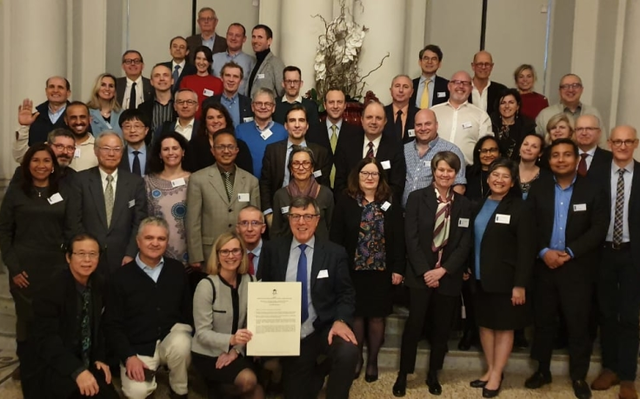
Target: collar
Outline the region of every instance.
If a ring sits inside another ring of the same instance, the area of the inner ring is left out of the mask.
[[[261,239],[260,238],[259,242],[256,247],[252,250],[248,250],[248,253],[253,253],[254,255],[259,257],[260,256],[263,244],[263,240]]]
[[[260,129],[260,128],[255,120],[254,121],[255,128],[260,132],[262,132],[268,129],[271,129],[274,125],[274,120],[273,122],[272,118],[266,126],[265,129]]]
[[[403,115],[408,115],[409,103],[407,103],[404,107],[400,108],[399,108],[394,104],[392,104],[393,115],[394,119],[396,118],[397,114],[398,111],[402,111]]]
[[[290,250],[292,250],[298,247],[301,243],[294,237],[293,236]],[[309,241],[305,243],[307,246],[313,249],[315,248],[315,234]]]
[[[221,168],[219,164],[215,163],[216,168],[217,168],[221,175],[226,172],[225,170]],[[232,177],[235,173],[236,169],[236,165],[234,164],[232,169],[230,173]]]
[[[288,140],[287,138],[287,149],[289,149],[294,145],[289,138]],[[303,139],[303,140],[299,145],[303,147],[307,147],[307,144],[305,139]]]
[[[634,159],[631,159],[628,163],[628,164],[624,166],[624,169],[629,173],[633,173],[634,171],[634,163],[635,165]],[[621,169],[616,163],[612,161],[612,165],[611,168],[612,174],[616,174]]]
[[[585,153],[592,157],[595,155],[595,152],[597,148],[597,146],[594,146],[594,147],[587,151],[578,150],[580,155],[584,153]]]
[[[563,188],[558,185],[556,176],[554,175],[553,177],[555,184],[556,187],[564,191],[572,188],[574,185],[578,175],[576,173],[571,183],[567,188]]]
[[[301,105],[302,101],[302,96],[299,94],[297,98],[292,102],[291,102],[287,99],[286,95],[283,95],[282,100],[283,103],[289,103],[291,104],[300,103]]]
[[[101,176],[101,181],[105,182],[108,175],[108,174],[99,167],[99,171]],[[114,178],[114,183],[117,179],[118,175],[118,168],[116,168],[114,172],[110,175]]]
[[[260,62],[264,60],[268,55],[270,52],[270,48],[266,48],[268,49],[258,52],[255,53],[257,61]]]
[[[331,126],[335,125],[327,118],[326,121],[327,130],[330,134],[331,132]],[[339,121],[334,124],[337,126],[337,131],[339,132],[341,128],[343,121],[343,119],[340,119]]]
[[[449,106],[455,110],[457,110],[468,105],[468,100],[467,100],[458,107],[457,108],[452,104],[450,100],[449,100],[445,103]]]
[[[485,87],[484,86],[483,92],[484,94],[484,91],[488,89],[491,85],[492,81],[490,79]],[[472,84],[472,88],[478,90],[475,85],[473,80],[473,78],[471,82]]]
[[[179,126],[183,128],[193,128],[194,122],[195,122],[195,118],[196,117],[192,118],[186,126],[184,126],[180,125],[179,117],[176,121],[175,127],[177,128]]]
[[[241,50],[239,51],[235,54],[231,54],[228,49],[225,52],[228,57],[232,58],[232,59],[237,57],[242,54],[243,54],[243,51]]]
[[[571,111],[569,107],[565,105],[561,102],[560,104],[562,108],[562,112],[570,112],[571,114],[580,113],[581,113],[583,106],[583,105],[580,101],[579,103],[576,107],[576,111],[575,112]]]
[[[180,66],[180,70],[183,70],[185,66],[186,62],[184,59],[181,63],[176,63],[173,59],[172,61],[172,73],[175,69],[176,65]]]
[[[425,82],[425,81],[434,82],[435,82],[436,74],[435,74],[428,78],[422,74],[419,80],[419,84],[421,84]]]
[[[146,155],[147,151],[147,146],[145,145],[136,150],[135,150],[131,147],[127,145],[126,147],[127,149],[127,154],[133,154],[134,151],[139,151],[141,155]]]
[[[434,148],[437,144],[439,140],[439,135],[436,135],[436,137],[428,143],[429,149],[430,150]],[[416,151],[417,152],[419,151],[417,147],[417,140],[414,140],[412,141],[413,147]]]
[[[230,97],[229,98],[223,90],[222,96],[220,96],[224,99],[228,100],[232,102],[238,99],[238,91],[237,91]]]
[[[142,87],[143,82],[142,77],[142,75],[140,75],[135,81],[130,79],[129,77],[126,77],[127,86],[131,86],[134,83],[136,83],[138,87]]]
[[[143,270],[147,269],[151,269],[155,270],[159,267],[164,265],[164,257],[161,257],[160,261],[153,267],[150,266],[146,264],[142,261],[140,257],[139,251],[135,258],[135,261],[138,266]]]
[[[381,141],[382,135],[381,133],[378,137],[373,140],[369,140],[365,134],[364,141],[366,142],[364,143],[365,147],[368,147],[368,143],[371,142],[375,143],[374,144],[374,149],[376,152],[379,148],[379,146]]]

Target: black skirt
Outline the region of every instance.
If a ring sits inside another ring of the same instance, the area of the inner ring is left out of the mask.
[[[392,289],[391,274],[388,270],[382,271],[356,271],[352,270],[350,274],[355,289],[356,297],[355,317],[386,317],[392,312]]]
[[[192,352],[192,361],[195,367],[201,374],[208,383],[233,384],[238,374],[245,369],[249,369],[255,372],[255,366],[251,359],[240,355],[232,362],[228,365],[220,369],[215,367],[218,358],[204,355],[198,353]]]
[[[474,295],[475,314],[478,326],[494,330],[514,330],[524,328],[531,324],[532,320],[531,303],[531,295],[527,292],[525,304],[514,306],[511,301],[512,294],[508,293],[487,293],[482,287],[481,281],[477,281],[476,284],[477,289]]]

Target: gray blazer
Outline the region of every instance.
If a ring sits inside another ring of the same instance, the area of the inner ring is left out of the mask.
[[[209,275],[198,283],[193,300],[193,314],[195,333],[192,343],[192,351],[206,356],[217,357],[229,351],[229,343],[232,333],[233,320],[235,316],[232,303],[231,287],[222,281],[218,275]],[[238,315],[238,329],[246,328],[248,283],[255,280],[250,274],[238,275],[238,294],[239,298]],[[246,345],[237,345],[233,347],[244,354]],[[211,282],[215,288],[215,297],[214,299]]]
[[[277,96],[282,96],[284,92],[282,85],[283,77],[284,64],[281,59],[277,57],[270,51],[260,66],[254,78],[250,95],[249,97],[252,98],[256,91],[261,87],[269,88],[275,92]]]
[[[187,196],[186,230],[189,258],[191,263],[207,261],[211,252],[213,244],[220,234],[234,229],[237,222],[237,217],[241,209],[250,204],[260,208],[260,197],[258,180],[252,175],[242,169],[236,167],[233,191],[229,202],[219,168],[215,164],[192,174],[189,181]],[[239,194],[249,194],[249,201],[240,202]]]

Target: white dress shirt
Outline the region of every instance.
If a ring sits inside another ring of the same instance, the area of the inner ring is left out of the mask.
[[[185,126],[180,125],[179,118],[176,122],[174,129],[177,132],[181,134],[189,141],[192,137],[193,129],[195,118],[192,118],[190,122]]]
[[[103,194],[106,189],[107,185],[107,178],[108,174],[100,168],[99,169],[103,192]],[[118,169],[116,168],[114,172],[110,175],[113,177],[112,187],[113,186],[114,199],[115,201],[117,183],[118,177]]]
[[[374,145],[373,149],[374,157],[378,154],[377,153],[380,143],[382,135],[381,133],[381,135],[372,141],[371,141]],[[363,148],[363,153],[362,158],[366,157],[369,150],[369,144],[370,140],[368,139],[366,135],[365,134]]]
[[[472,81],[472,100],[473,104],[486,112],[488,103],[488,90],[491,84],[491,81],[489,81],[486,87],[483,89],[482,93],[474,86]]]
[[[144,94],[143,81],[142,76],[138,76],[137,80],[133,81],[127,77],[126,80],[126,87],[123,99],[123,103],[122,105],[123,109],[128,109],[129,104],[132,85],[134,83],[136,83],[136,108],[144,102]]]
[[[623,227],[622,242],[625,243],[630,242],[629,221],[629,203],[634,170],[634,161],[632,160],[624,168],[626,171],[623,176],[624,182],[623,222]],[[615,206],[617,191],[618,172],[620,168],[612,161],[610,174],[611,196],[610,222],[605,241],[609,242],[613,242],[613,230],[615,219]]]

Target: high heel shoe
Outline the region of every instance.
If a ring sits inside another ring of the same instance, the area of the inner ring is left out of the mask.
[[[377,381],[378,379],[378,374],[365,374],[365,380],[367,383],[371,383]]]
[[[489,381],[479,380],[481,379],[478,379],[474,380],[469,383],[470,387],[475,388],[484,388],[488,382]]]

